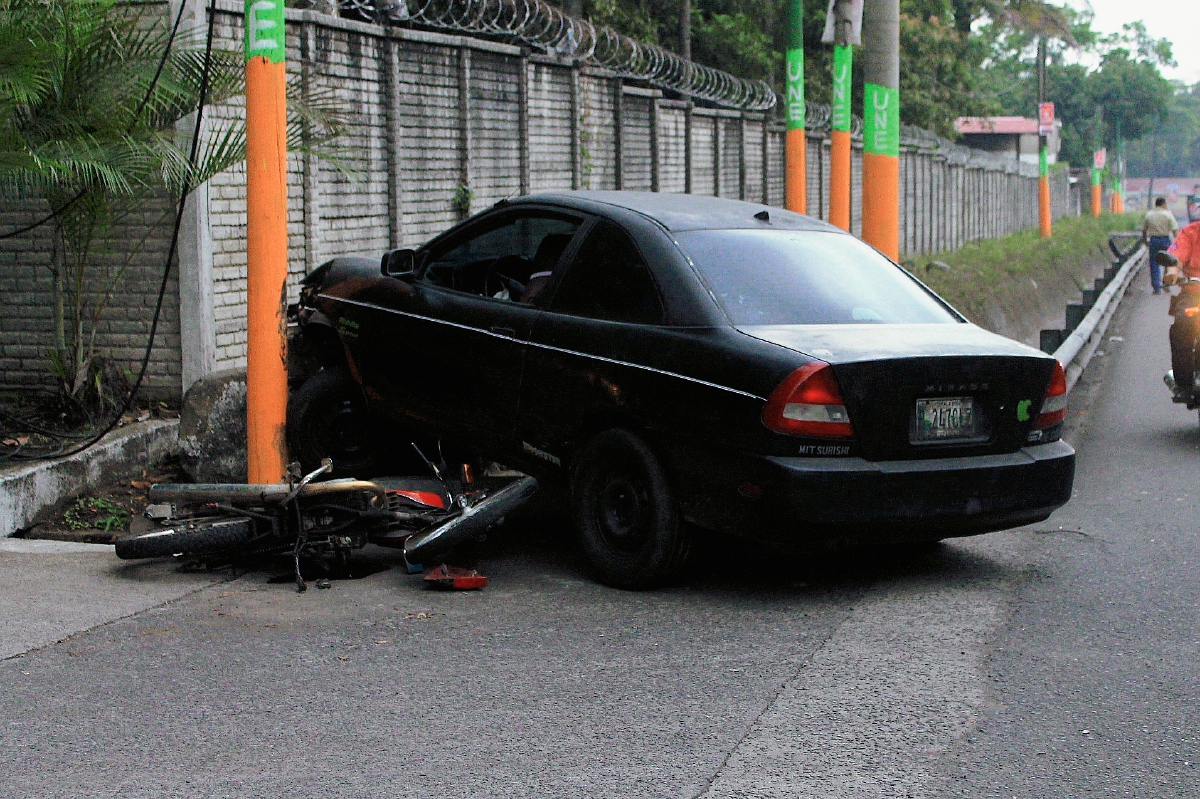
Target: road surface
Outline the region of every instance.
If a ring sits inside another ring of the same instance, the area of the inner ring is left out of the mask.
[[[1036,527],[948,542],[931,551],[788,561],[747,547],[732,557],[702,557],[683,586],[654,593],[624,593],[593,584],[562,537],[564,522],[545,516],[513,525],[489,540],[480,565],[493,583],[479,594],[433,593],[397,567],[300,595],[268,573],[181,575],[159,565],[120,565],[107,549],[0,551],[0,606],[5,614],[0,701],[0,794],[25,797],[956,797],[1197,796],[1200,790],[1196,725],[1200,715],[1200,490],[1195,489],[1200,443],[1196,415],[1170,404],[1160,378],[1167,365],[1165,297],[1150,296],[1137,280],[1074,400],[1071,438],[1080,450],[1077,494],[1068,508]],[[365,559],[377,567],[396,566],[395,554],[376,549]]]

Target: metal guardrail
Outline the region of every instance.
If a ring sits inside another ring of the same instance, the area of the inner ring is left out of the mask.
[[[1069,332],[1052,354],[1063,364],[1066,371],[1068,392],[1072,389],[1099,346],[1110,322],[1117,309],[1124,294],[1135,273],[1148,259],[1148,249],[1140,242],[1127,253],[1124,261],[1096,298],[1094,303],[1074,329]]]

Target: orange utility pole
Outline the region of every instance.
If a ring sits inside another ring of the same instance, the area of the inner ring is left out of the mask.
[[[284,480],[287,463],[285,433],[287,396],[286,341],[287,218],[284,0],[245,0],[247,207],[247,433],[248,479],[250,483],[276,483]]]
[[[1039,175],[1038,190],[1039,212],[1039,229],[1041,238],[1048,238],[1052,236],[1052,210],[1049,180],[1047,147],[1043,144],[1039,150]]]
[[[785,176],[785,207],[789,210],[803,214],[807,213],[806,174],[806,145],[804,83],[803,12],[803,0],[789,0],[789,44],[786,55],[786,93]]]
[[[1106,160],[1106,149],[1103,148],[1093,153],[1093,167],[1091,171],[1091,216],[1100,217],[1102,210],[1102,186],[1103,172]]]
[[[853,45],[861,43],[859,32],[862,13],[862,0],[835,0],[823,40],[834,43],[834,53],[832,83],[829,212],[829,222],[849,232],[851,224],[852,144],[851,145]]]
[[[1053,104],[1046,102],[1046,40],[1042,36],[1038,41],[1038,51],[1037,56],[1039,147],[1039,176],[1038,189],[1039,229],[1041,238],[1048,238],[1052,236],[1052,212],[1048,165],[1048,135],[1053,131]]]
[[[899,44],[899,0],[866,0],[864,5],[863,28],[865,80],[863,117],[864,121],[862,239],[890,258],[899,261]]]
[[[1125,213],[1123,191],[1124,167],[1125,167],[1123,142],[1118,140],[1117,144],[1118,148],[1116,167],[1114,171],[1113,187],[1111,197],[1112,213],[1121,214]]]

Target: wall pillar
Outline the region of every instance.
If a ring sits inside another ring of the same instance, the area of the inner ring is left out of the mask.
[[[401,127],[402,111],[399,87],[400,81],[399,42],[389,35],[384,42],[386,56],[385,103],[387,126],[387,150],[386,159],[387,167],[389,247],[394,249],[404,246],[404,188],[402,155],[404,151],[402,144],[403,138]]]
[[[519,60],[518,67],[520,74],[518,82],[518,130],[519,140],[516,144],[519,154],[519,193],[523,195],[528,194],[530,190],[530,155],[529,132],[529,61],[527,55],[523,54]]]
[[[615,162],[614,181],[616,190],[623,190],[623,122],[624,88],[623,82],[619,77],[613,80],[614,98],[613,102],[614,114],[614,140]]]
[[[469,189],[472,185],[471,162],[471,154],[473,146],[470,94],[471,70],[471,49],[466,46],[459,46],[459,87],[460,150],[460,185]],[[468,216],[472,210],[468,208],[463,216]]]
[[[573,62],[570,69],[570,111],[571,115],[570,126],[571,152],[571,184],[573,189],[582,189],[582,146],[581,133],[580,70],[578,62]]]
[[[684,113],[685,125],[684,156],[685,186],[685,193],[692,194],[694,189],[693,182],[694,113],[694,102],[688,97]]]
[[[178,279],[181,362],[181,395],[197,381],[216,370],[216,344],[212,238],[210,220],[210,185],[206,183],[194,188],[184,204],[176,252]],[[184,11],[181,26],[196,29],[207,29],[207,12],[204,0],[184,0]],[[197,117],[193,114],[179,122],[176,128],[177,144],[185,149],[190,148]],[[178,13],[178,3],[171,3],[171,14]]]
[[[770,204],[770,139],[771,135],[769,117],[764,113],[762,121],[762,142],[761,155],[762,193],[761,202],[764,204]]]
[[[650,97],[650,119],[649,142],[651,158],[650,168],[651,172],[650,180],[651,184],[651,191],[656,192],[660,191],[661,179],[661,156],[659,126],[659,105],[660,99],[657,95]]]
[[[723,151],[725,134],[720,115],[713,115],[712,120],[714,127],[713,140],[714,144],[713,149],[714,153],[713,160],[713,196],[721,197]]]
[[[315,269],[322,261],[320,165],[318,157],[310,151],[301,154],[303,168],[302,173],[303,212],[304,224],[303,236],[304,248],[304,269],[306,274]],[[317,31],[315,23],[307,21],[302,24],[299,37],[302,63],[301,81],[302,93],[308,95],[313,79],[313,64],[318,63],[316,37]],[[389,220],[389,232],[393,224]]]
[[[746,133],[747,127],[746,112],[741,111],[738,118],[739,142],[739,192],[738,199],[743,201],[747,199],[747,160]]]

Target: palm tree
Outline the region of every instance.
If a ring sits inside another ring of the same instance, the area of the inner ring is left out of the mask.
[[[217,126],[204,141],[194,162],[177,142],[177,125],[201,107],[225,102],[245,92],[242,53],[217,49],[206,52],[204,30],[178,30],[153,13],[108,0],[0,0],[0,198],[42,200],[50,207],[56,254],[50,267],[55,291],[55,345],[49,359],[65,395],[75,398],[99,388],[96,340],[97,325],[126,268],[151,232],[149,225],[141,241],[126,242],[116,267],[98,267],[106,232],[157,196],[181,200],[188,190],[245,159],[245,130],[241,122]],[[327,153],[343,126],[330,94],[289,92],[289,147]]]

